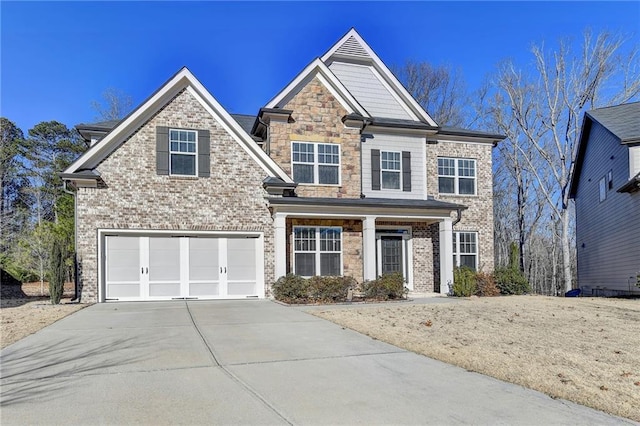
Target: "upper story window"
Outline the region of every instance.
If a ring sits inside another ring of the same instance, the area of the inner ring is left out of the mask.
[[[308,143],[303,142],[292,142],[292,160],[293,178],[295,182],[326,185],[338,185],[340,181],[340,146],[336,144]]]
[[[381,189],[394,189],[398,190],[401,189],[401,152],[395,152],[381,151]]]
[[[342,242],[341,235],[342,229],[338,227],[294,227],[294,268],[295,274],[303,276],[313,276],[317,275],[326,276],[339,276],[342,272]]]
[[[169,169],[171,175],[193,176],[197,176],[197,131],[193,130],[187,130],[169,129]]]
[[[476,160],[472,159],[448,158],[438,158],[438,181],[439,193],[443,194],[472,195],[476,195]]]

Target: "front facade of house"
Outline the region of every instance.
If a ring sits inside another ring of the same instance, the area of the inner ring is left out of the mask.
[[[576,211],[576,233],[578,272],[578,284],[586,294],[603,295],[640,294],[640,289],[637,285],[640,275],[640,103],[630,103],[586,112],[579,141],[575,173],[571,184],[570,195],[575,201]]]
[[[76,191],[79,296],[84,301],[268,297],[271,283],[289,272],[301,275],[350,275],[360,283],[386,273],[401,272],[410,291],[448,293],[455,263],[487,271],[493,270],[493,234],[491,150],[502,136],[438,126],[415,101],[354,29],[350,31],[322,56],[311,63],[254,116],[230,116],[186,68],[180,71],[137,109],[120,122],[77,126],[91,146],[62,176]]]

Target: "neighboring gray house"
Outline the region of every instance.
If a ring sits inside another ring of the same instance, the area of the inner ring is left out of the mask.
[[[409,290],[446,293],[453,279],[453,265],[460,264],[487,271],[493,270],[492,149],[504,136],[438,125],[407,91],[353,28],[322,56],[314,60],[254,116],[231,116],[186,67],[182,69],[121,122],[77,126],[91,147],[61,175],[68,185],[76,190],[78,280],[79,296],[83,301],[267,297],[275,279],[290,272],[300,275],[350,275],[360,283],[387,272],[402,272]]]
[[[591,110],[585,114],[578,146],[574,173],[570,188],[570,197],[576,201],[576,232],[578,271],[578,285],[586,294],[607,295],[633,293],[640,294],[640,289],[637,285],[640,272],[640,102]]]

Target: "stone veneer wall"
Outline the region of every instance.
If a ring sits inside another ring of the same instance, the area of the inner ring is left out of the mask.
[[[81,288],[82,302],[97,302],[97,229],[190,230],[260,231],[264,233],[265,277],[266,294],[274,278],[273,226],[261,182],[267,174],[238,144],[189,92],[183,91],[131,136],[115,151],[97,167],[107,187],[102,188],[81,188],[77,191],[79,280]],[[156,125],[192,129],[208,129],[211,134],[211,178],[185,178],[156,175]]]
[[[494,239],[493,216],[492,161],[492,144],[482,143],[440,142],[436,144],[427,146],[427,189],[429,194],[442,201],[463,204],[469,208],[462,212],[462,220],[454,226],[454,231],[478,231],[479,248],[478,269],[487,272],[494,271]],[[457,196],[438,193],[437,157],[469,158],[476,159],[477,187],[477,196]],[[451,216],[455,219],[455,214]]]
[[[345,127],[341,120],[347,113],[340,103],[318,79],[314,78],[282,108],[292,110],[293,123],[285,123],[272,121],[270,125],[270,156],[283,168],[285,172],[292,176],[291,158],[291,141],[332,143],[341,144],[341,186],[300,184],[295,191],[300,197],[359,198],[361,193],[360,164],[360,138],[359,129]]]
[[[342,227],[342,233],[343,275],[352,277],[356,279],[358,283],[362,283],[363,279],[362,246],[363,248],[362,227],[362,221],[358,220],[335,220],[313,219],[288,219],[286,227],[287,239],[287,273],[293,273],[293,226],[312,226],[335,227]]]

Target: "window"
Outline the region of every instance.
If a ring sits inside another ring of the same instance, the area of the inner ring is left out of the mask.
[[[197,176],[197,132],[193,130],[183,130],[169,129],[170,166],[170,174],[174,175]]]
[[[438,177],[439,193],[443,194],[472,195],[476,195],[476,160],[470,159],[438,158]]]
[[[599,201],[601,202],[605,200],[607,196],[607,186],[605,178],[607,177],[602,177],[599,182]]]
[[[401,152],[393,152],[381,151],[381,185],[382,189],[401,189]]]
[[[613,181],[612,170],[610,170],[607,175],[608,187],[609,190],[613,189]]]
[[[295,274],[303,276],[313,276],[317,275],[326,276],[337,276],[342,275],[341,228],[329,227],[294,227],[294,268]]]
[[[295,182],[302,183],[333,185],[339,185],[340,155],[340,150],[339,145],[335,144],[303,143],[301,142],[292,142],[292,156],[293,178]]]
[[[459,267],[465,266],[475,270],[477,269],[478,254],[477,245],[477,232],[453,232],[453,244],[454,266]]]

